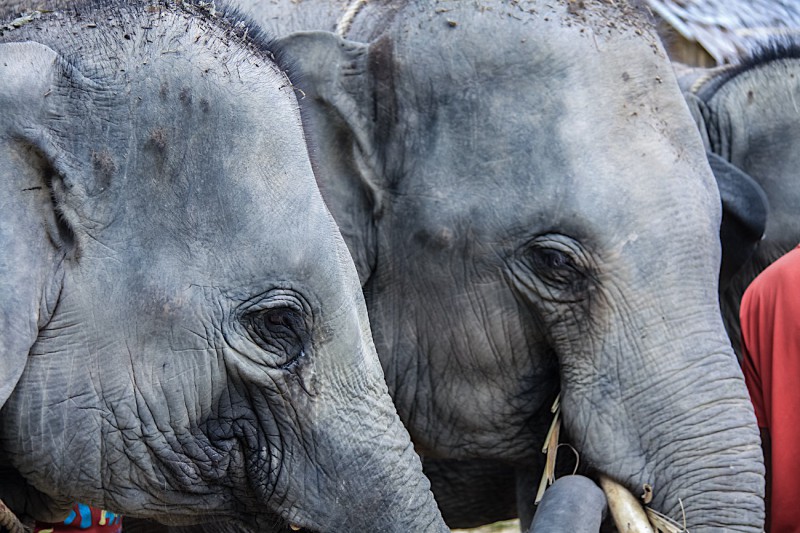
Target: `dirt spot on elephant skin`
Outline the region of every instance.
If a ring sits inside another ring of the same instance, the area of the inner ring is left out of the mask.
[[[631,30],[640,36],[646,36],[650,41],[655,41],[654,30],[649,10],[638,0],[566,0],[566,23],[575,22],[592,30],[597,35],[610,35],[622,31]]]
[[[159,96],[161,100],[165,100],[168,98],[169,90],[168,84],[165,82],[161,84],[159,92]]]
[[[157,128],[152,131],[148,140],[147,145],[155,149],[159,154],[163,154],[166,152],[168,137],[166,130],[163,128]]]
[[[192,99],[191,88],[185,87],[181,89],[179,95],[179,99],[181,103],[188,107],[192,104]]]
[[[116,165],[112,156],[108,150],[102,150],[101,152],[91,152],[91,161],[96,181],[90,193],[93,196],[106,190],[110,185],[112,178],[116,171]]]

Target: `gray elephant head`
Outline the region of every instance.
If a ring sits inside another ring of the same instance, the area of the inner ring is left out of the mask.
[[[700,140],[663,51],[648,22],[627,2],[439,2],[370,2],[338,21],[346,39],[327,32],[295,32],[281,39],[286,55],[295,61],[321,187],[359,269],[378,351],[392,396],[431,477],[435,494],[449,525],[468,526],[524,511],[515,500],[515,470],[542,471],[541,446],[550,421],[549,408],[560,386],[566,432],[589,472],[606,474],[640,493],[645,482],[656,488],[652,506],[680,521],[682,504],[689,530],[761,531],[763,516],[763,471],[754,416],[720,318],[718,301],[720,198]],[[305,30],[332,28],[337,21],[307,21]],[[284,21],[265,6],[261,20]],[[286,15],[293,32],[303,16]],[[310,20],[315,2],[304,2],[295,9],[306,9]]]
[[[0,39],[0,251],[0,478],[0,497],[15,511],[42,520],[62,519],[75,499],[131,515],[184,524],[215,516],[246,522],[262,531],[283,531],[291,524],[312,530],[438,531],[445,530],[420,464],[389,397],[371,338],[356,271],[315,183],[291,83],[252,28],[215,15],[207,5],[108,2],[85,5],[4,26]]]
[[[737,65],[711,69],[696,69],[683,72],[679,79],[708,150],[735,170],[750,176],[763,191],[768,201],[769,209],[765,234],[754,253],[721,294],[725,323],[736,349],[740,346],[739,305],[744,290],[761,271],[800,242],[800,162],[800,121],[797,117],[800,94],[800,39],[785,36],[764,44],[760,49]],[[741,253],[741,244],[733,242],[730,254]]]

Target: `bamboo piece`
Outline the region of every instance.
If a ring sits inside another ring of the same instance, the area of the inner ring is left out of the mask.
[[[546,460],[545,467],[534,502],[537,506],[542,499],[546,488],[555,481],[555,466],[557,455],[561,421],[560,412],[560,393],[556,398],[550,410],[554,415],[550,426],[541,452],[546,454]]]

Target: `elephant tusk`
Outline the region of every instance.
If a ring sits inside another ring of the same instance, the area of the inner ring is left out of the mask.
[[[619,532],[623,533],[655,533],[643,508],[637,499],[624,487],[616,482],[605,476],[600,476],[599,483],[607,498],[609,509]]]
[[[293,531],[300,531],[301,529],[301,527],[295,524],[290,524],[289,528]]]

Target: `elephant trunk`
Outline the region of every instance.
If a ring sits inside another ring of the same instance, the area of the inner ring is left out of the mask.
[[[694,408],[687,406],[684,415],[672,421],[665,420],[652,430],[655,440],[661,444],[653,455],[654,496],[653,507],[682,524],[684,520],[692,532],[717,531],[722,528],[733,531],[763,531],[763,510],[764,476],[761,448],[752,409],[736,367],[734,355],[729,350],[718,355],[716,364],[708,363],[699,368],[703,374],[719,376],[712,380],[699,375],[685,383],[699,390],[690,395]],[[724,368],[731,368],[725,377],[720,378]]]
[[[718,310],[710,309],[703,313],[689,314],[684,307],[684,318],[668,320],[660,313],[649,326],[638,324],[636,335],[616,333],[603,341],[602,357],[613,358],[591,366],[592,376],[580,375],[586,365],[562,365],[562,406],[567,433],[572,436],[584,464],[590,464],[597,473],[618,481],[639,497],[645,485],[652,487],[653,497],[650,507],[695,533],[723,528],[733,531],[762,531],[764,515],[763,503],[764,473],[758,430],[740,370],[725,336]]]
[[[321,490],[326,501],[333,501],[329,525],[325,531],[448,532],[431,491],[429,482],[423,473],[420,459],[415,452],[409,436],[386,393],[376,401],[362,403],[368,406],[356,413],[340,412],[333,424],[344,423],[347,418],[351,427],[353,419],[365,421],[359,431],[347,434],[336,431],[332,432],[338,442],[329,442],[328,449],[333,450],[330,460],[324,463],[336,465],[335,472],[325,478]],[[319,443],[327,439],[324,435],[319,435]],[[316,483],[320,478],[315,474],[315,479],[308,481]],[[335,502],[348,502],[346,506],[340,506]]]
[[[350,511],[349,523],[357,524],[357,530],[366,531],[371,530],[401,533],[409,531],[430,532],[449,532],[441,516],[427,480],[421,473],[419,459],[410,446],[395,466],[395,475],[402,475],[401,479],[393,481],[391,474],[375,476],[373,483],[378,485],[377,497],[366,496],[365,510],[372,510],[373,516],[368,520],[360,519],[356,512]],[[364,516],[363,512],[358,514]]]
[[[289,524],[305,530],[335,533],[355,531],[414,532],[449,532],[439,511],[408,433],[402,424],[391,398],[373,343],[365,306],[361,300],[342,307],[340,313],[329,315],[312,348],[315,357],[308,359],[306,370],[288,378],[301,380],[303,394],[286,406],[288,415],[297,419],[284,431],[302,427],[302,436],[292,439],[282,438],[276,448],[284,460],[272,467],[281,468],[279,489],[286,504],[281,507],[282,517]],[[348,291],[354,299],[362,293],[353,270]],[[341,264],[352,268],[352,262],[342,242]]]

